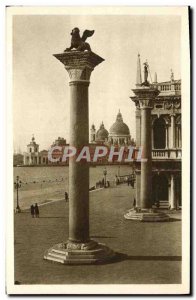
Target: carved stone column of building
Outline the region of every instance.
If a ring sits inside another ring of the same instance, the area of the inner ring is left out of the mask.
[[[174,174],[171,174],[171,185],[170,200],[170,208],[172,209],[176,209],[176,189],[175,178]]]
[[[141,126],[141,114],[139,109],[137,108],[135,112],[136,118],[136,147],[140,147],[141,145],[141,134],[140,130]]]
[[[137,100],[134,98],[135,103],[139,102],[140,109],[141,113],[141,145],[142,149],[141,172],[141,179],[140,186],[137,185],[136,189],[140,188],[140,193],[138,193],[138,190],[136,191],[137,195],[137,208],[124,215],[125,219],[133,219],[141,221],[166,221],[170,218],[166,214],[159,212],[154,211],[152,208],[152,124],[151,111],[153,107],[153,102],[155,98],[159,93],[159,91],[151,86],[144,84],[136,89],[132,89],[137,98]]]
[[[47,251],[44,256],[45,259],[59,262],[65,264],[84,264],[95,263],[107,260],[114,256],[114,252],[107,247],[94,241],[90,240],[89,231],[89,166],[87,162],[77,162],[75,156],[69,160],[69,237],[67,242],[55,245]],[[90,81],[90,76],[95,67],[103,61],[101,57],[90,51],[70,51],[54,55],[64,66],[69,74],[70,80],[69,84],[70,88],[71,101],[70,106],[70,146],[75,147],[77,151],[80,151],[83,147],[89,145],[89,122],[88,99],[88,88]]]
[[[152,206],[151,199],[152,201],[152,153],[151,138],[152,140],[151,133],[151,115],[152,103],[151,99],[146,98],[140,99],[141,115],[141,141],[142,151],[141,172],[141,180],[140,201],[140,207],[143,208],[151,208]]]
[[[153,150],[154,148],[154,129],[152,124],[151,126],[151,146]]]
[[[176,147],[175,138],[175,114],[171,114],[171,148],[175,148]]]
[[[168,149],[168,126],[167,124],[165,129],[166,131],[166,138],[165,136],[166,140],[165,148]]]

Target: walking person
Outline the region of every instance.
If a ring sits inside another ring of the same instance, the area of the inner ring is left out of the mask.
[[[68,194],[69,193],[65,192],[65,202],[68,202],[69,196],[68,198]]]
[[[30,210],[32,218],[36,217],[35,216],[35,209],[33,203],[30,207]]]
[[[35,212],[35,217],[38,218],[39,218],[39,209],[37,203],[36,203],[34,208]]]

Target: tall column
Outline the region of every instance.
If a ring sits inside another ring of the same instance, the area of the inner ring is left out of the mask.
[[[69,160],[69,193],[70,197],[69,212],[69,240],[75,242],[89,242],[89,167],[88,163],[80,162],[76,162],[74,158]],[[80,81],[79,78],[75,78],[76,80],[70,80],[71,97],[70,120],[70,145],[75,147],[77,150],[81,150],[83,146],[88,145],[89,120],[88,105],[88,91],[89,81]]]
[[[89,234],[89,165],[87,161],[77,162],[77,155],[76,156],[69,158],[69,236],[67,242],[55,245],[45,253],[44,258],[65,264],[72,264],[95,263],[99,261],[104,261],[114,256],[114,252],[104,245],[98,243],[90,239]],[[88,96],[88,91],[90,76],[95,67],[103,61],[103,59],[91,51],[66,51],[65,53],[53,55],[61,62],[62,62],[68,72],[70,79],[69,83],[70,87],[70,146],[75,147],[77,154],[81,151],[83,147],[89,145],[89,119]]]
[[[136,96],[136,100],[138,101],[134,101],[139,104],[141,115],[141,145],[142,149],[141,172],[140,196],[139,206],[143,209],[147,209],[152,207],[152,136],[151,111],[153,107],[153,101],[155,97],[159,94],[159,91],[150,86],[144,85],[132,90]]]
[[[141,108],[141,141],[142,151],[141,172],[141,183],[140,202],[141,208],[151,208],[152,204],[151,202],[152,198],[152,160],[151,133],[151,107],[143,103],[143,105]]]
[[[85,146],[89,144],[89,120],[88,97],[88,89],[90,82],[90,76],[95,66],[102,62],[102,58],[92,52],[69,51],[62,54],[53,55],[64,64],[65,68],[68,72],[70,79],[70,94],[71,98],[70,109],[70,146],[75,147],[79,151]],[[89,241],[89,167],[88,163],[80,162],[76,162],[76,157],[69,160],[69,216],[69,241],[75,243],[84,243]]]

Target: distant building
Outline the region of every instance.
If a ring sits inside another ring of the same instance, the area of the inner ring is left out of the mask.
[[[96,132],[96,129],[94,123],[91,127],[90,143],[97,144],[113,145],[120,146],[125,145],[123,146],[130,145],[134,145],[135,144],[134,139],[131,138],[129,127],[123,122],[122,113],[121,115],[120,109],[117,115],[115,123],[113,124],[108,132],[103,123],[103,121],[100,126],[100,127]]]
[[[64,149],[64,148],[67,144],[65,139],[61,137],[57,137],[59,138],[55,140],[51,146],[51,147],[60,146],[62,147],[62,151],[56,150],[53,151],[52,156],[53,158],[57,158],[60,157],[60,161],[55,163],[56,162],[51,162],[48,158],[48,150],[45,150],[39,151],[39,146],[35,141],[35,139],[33,135],[31,142],[27,145],[27,152],[24,152],[24,156],[23,161],[24,161],[24,165],[52,165],[61,163],[62,159],[62,153]],[[66,164],[66,162],[63,163]]]
[[[131,137],[130,135],[130,131],[128,127],[123,121],[122,115],[119,110],[118,115],[117,113],[116,121],[111,127],[109,131],[109,140],[108,140],[111,145],[131,145],[132,143]]]
[[[24,165],[35,165],[39,164],[39,146],[35,141],[35,140],[34,136],[33,136],[30,143],[27,146],[27,152],[24,152]]]
[[[107,146],[109,152],[111,145],[115,145],[115,151],[118,151],[119,147],[125,146],[125,150],[123,155],[123,159],[128,157],[128,145],[135,145],[134,139],[131,139],[130,132],[128,127],[123,121],[122,115],[119,110],[119,112],[117,115],[115,123],[110,127],[109,133],[105,127],[102,121],[100,128],[96,131],[95,127],[96,126],[92,125],[90,133],[90,144],[89,142],[90,150],[90,156],[93,157],[95,150],[96,145],[103,145]],[[62,161],[65,146],[69,146],[64,138],[59,137],[52,143],[51,147],[61,147],[61,149],[53,149],[52,154],[52,158],[57,160],[55,162],[50,160],[48,156],[48,150],[39,151],[39,145],[35,141],[34,135],[31,141],[27,146],[27,152],[24,152],[24,156],[23,160],[25,165],[68,165],[68,158],[66,161]],[[99,157],[97,163],[104,164],[108,164],[108,154],[103,157]],[[113,161],[114,163],[118,159],[118,155],[115,155]]]

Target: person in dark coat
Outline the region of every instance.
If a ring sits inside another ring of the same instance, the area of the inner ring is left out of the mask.
[[[133,205],[134,209],[136,206],[136,199],[134,198]]]
[[[37,203],[36,203],[34,208],[35,210],[35,217],[38,218],[39,218],[39,209]]]
[[[30,210],[32,218],[34,218],[35,214],[35,210],[34,205],[31,205],[30,208]]]
[[[68,202],[68,194],[69,193],[65,192],[65,201]]]

